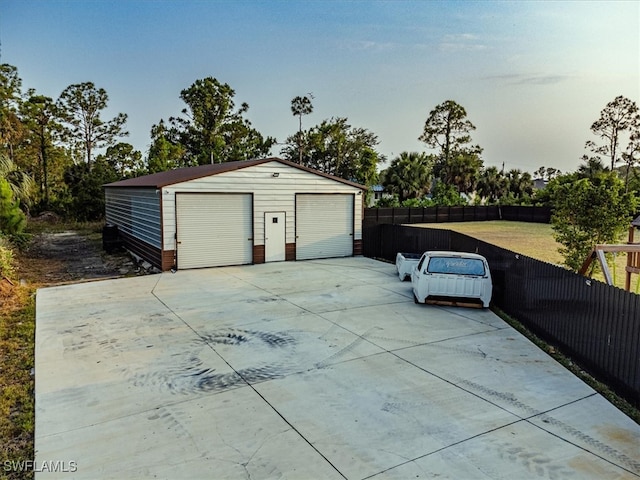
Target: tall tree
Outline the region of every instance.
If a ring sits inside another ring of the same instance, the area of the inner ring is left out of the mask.
[[[147,169],[148,173],[154,173],[173,169],[180,166],[185,153],[185,149],[176,139],[172,137],[172,133],[165,125],[164,121],[161,119],[157,125],[153,125],[151,131],[151,144],[147,156]]]
[[[15,160],[15,150],[17,146],[22,140],[25,133],[23,125],[18,114],[21,104],[22,88],[22,81],[18,75],[17,67],[7,64],[0,64],[0,147],[11,160]]]
[[[297,138],[297,143],[299,154],[298,163],[302,164],[303,148],[302,119],[302,116],[312,113],[313,107],[311,100],[314,97],[310,94],[303,96],[296,96],[291,102],[291,110],[293,115],[299,117],[299,128]]]
[[[37,158],[37,165],[31,165],[32,176],[39,186],[39,195],[44,203],[44,207],[48,208],[50,200],[49,195],[50,190],[49,185],[50,159],[60,157],[54,143],[54,136],[60,132],[61,125],[56,122],[56,109],[53,100],[49,97],[37,94],[32,89],[28,93],[28,98],[21,106],[22,119],[28,130],[30,138],[29,144],[34,150],[28,157]]]
[[[142,159],[142,155],[140,151],[135,150],[130,143],[120,142],[107,148],[105,154],[98,157],[102,160],[112,169],[116,176],[122,179],[128,178],[146,173]]]
[[[407,199],[419,198],[428,193],[431,189],[433,158],[424,153],[410,152],[402,152],[399,156],[395,158],[384,172],[384,186],[392,193],[397,194],[400,203]]]
[[[103,219],[105,208],[103,189],[104,184],[116,181],[121,179],[110,164],[106,161],[104,155],[98,155],[90,171],[89,165],[85,163],[74,164],[68,167],[64,174],[68,195],[65,206],[67,210],[66,215],[78,221],[91,221]]]
[[[304,154],[302,158],[302,165],[352,181],[363,183],[375,181],[376,177],[375,171],[376,165],[384,159],[375,149],[379,142],[375,134],[363,128],[356,128],[349,125],[347,118],[333,118],[327,120],[303,133]],[[295,135],[287,138],[286,145],[281,152],[284,157],[291,161],[297,161],[300,157]]]
[[[637,167],[640,163],[640,128],[637,128],[630,136],[629,143],[625,152],[622,153],[622,160],[624,163],[624,171],[625,191],[629,191],[631,176],[637,177]]]
[[[465,150],[469,150],[479,154],[481,149],[477,146],[471,147],[466,146],[471,142],[470,133],[476,128],[467,117],[466,109],[452,100],[447,100],[433,109],[430,113],[425,123],[422,135],[418,139],[422,141],[429,147],[433,149],[439,149],[440,163],[445,164],[449,162],[455,152]]]
[[[172,134],[184,148],[184,165],[197,165],[249,159],[267,155],[275,141],[272,137],[265,137],[252,126],[249,120],[243,117],[250,107],[246,102],[236,109],[233,99],[235,92],[227,83],[223,84],[213,77],[206,77],[195,82],[188,88],[181,91],[180,96],[187,106],[181,111],[185,118],[173,116],[170,120],[173,130]]]
[[[90,171],[94,150],[115,144],[118,138],[129,134],[123,129],[127,119],[127,114],[120,113],[111,120],[105,121],[100,117],[102,111],[107,107],[108,97],[106,90],[102,88],[96,88],[92,81],[70,85],[61,94],[56,103],[59,117],[64,125],[65,139],[70,143],[70,147],[81,146],[84,151],[85,160]]]
[[[636,132],[640,131],[640,115],[638,112],[638,107],[635,102],[623,96],[619,96],[607,104],[600,114],[600,118],[591,125],[591,130],[593,134],[603,139],[606,143],[599,145],[592,141],[587,141],[585,146],[597,155],[601,155],[609,159],[610,165],[610,169],[614,170],[616,163],[621,160],[621,151],[624,150],[624,145],[620,145],[624,142],[623,136],[626,132],[630,136]]]

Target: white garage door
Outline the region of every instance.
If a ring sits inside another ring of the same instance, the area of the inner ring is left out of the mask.
[[[296,199],[296,259],[300,260],[318,258],[342,257],[353,255],[354,196],[349,194],[297,194]]]
[[[253,261],[252,194],[224,194],[176,193],[177,249],[177,267],[182,269],[232,265],[249,264]]]

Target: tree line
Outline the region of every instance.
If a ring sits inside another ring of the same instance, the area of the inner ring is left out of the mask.
[[[547,187],[534,189],[534,177],[530,172],[484,165],[481,147],[472,141],[472,133],[476,128],[468,118],[465,108],[452,100],[447,100],[430,110],[419,139],[425,146],[425,152],[402,152],[380,171],[387,160],[378,150],[379,138],[366,128],[353,127],[346,117],[332,117],[303,130],[303,117],[313,112],[312,93],[291,100],[291,114],[298,119],[298,128],[281,143],[255,129],[247,117],[249,104],[236,102],[234,89],[212,77],[197,80],[178,94],[185,106],[178,114],[159,121],[150,128],[151,147],[144,154],[125,141],[127,114],[120,113],[111,118],[104,118],[109,98],[106,91],[91,82],[71,84],[54,100],[31,89],[23,90],[17,67],[2,63],[0,72],[0,232],[18,238],[24,227],[26,216],[49,210],[71,220],[94,220],[102,218],[104,211],[102,184],[140,175],[184,167],[269,156],[276,145],[281,145],[279,155],[286,159],[369,187],[380,183],[387,191],[378,206],[414,206],[484,204],[551,204],[566,225],[569,218],[578,218],[577,205],[585,203],[582,222],[613,218],[621,225],[635,211],[640,185],[640,118],[636,103],[620,95],[608,103],[590,129],[595,138],[586,142],[582,163],[575,173],[563,173],[552,167],[541,167],[533,173]],[[557,235],[580,239],[580,244],[594,240],[594,235],[568,231]],[[609,205],[596,213],[595,205]],[[599,229],[621,230],[607,225]]]
[[[189,166],[243,160],[268,156],[276,145],[276,139],[263,134],[253,127],[247,116],[249,104],[235,102],[235,92],[229,85],[211,77],[197,80],[178,94],[185,106],[179,114],[158,121],[150,130],[151,144],[145,155],[125,141],[127,114],[121,113],[112,118],[103,118],[109,99],[106,91],[90,82],[69,85],[56,100],[28,89],[25,93],[16,67],[4,63],[0,68],[0,190],[5,186],[13,192],[14,216],[18,210],[33,215],[49,210],[72,220],[96,220],[102,217],[104,209],[102,184],[136,176]],[[292,115],[299,117],[299,129],[286,139],[280,153],[284,158],[343,178],[369,185],[376,183],[378,164],[385,159],[377,150],[379,141],[376,135],[364,128],[352,127],[346,117],[331,118],[308,130],[302,130],[302,116],[312,112],[311,94],[291,100]]]
[[[471,143],[471,132],[476,128],[466,117],[465,109],[452,100],[445,101],[430,112],[420,138],[434,153],[402,152],[381,175],[382,182],[391,194],[379,202],[380,206],[414,206],[484,204],[548,205],[552,207],[552,227],[566,266],[575,271],[579,270],[594,244],[619,243],[638,210],[640,199],[640,116],[636,102],[620,95],[606,105],[590,129],[596,140],[588,140],[578,168],[575,172],[563,173],[555,168],[542,166],[533,173],[543,183],[542,188],[534,189],[532,174],[515,169],[505,172],[494,167],[484,167],[481,157],[482,148]]]

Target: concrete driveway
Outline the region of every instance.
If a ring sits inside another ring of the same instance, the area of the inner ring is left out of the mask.
[[[640,478],[640,427],[489,311],[413,304],[409,282],[399,283],[393,266],[362,257],[198,270],[42,289],[37,293],[36,364],[36,478],[240,478],[405,479],[409,478],[492,479],[535,478]]]

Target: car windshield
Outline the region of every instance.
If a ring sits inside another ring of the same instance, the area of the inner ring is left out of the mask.
[[[429,260],[427,268],[427,273],[451,274],[477,276],[484,276],[485,272],[484,263],[481,259],[475,259],[455,257],[434,257]]]

